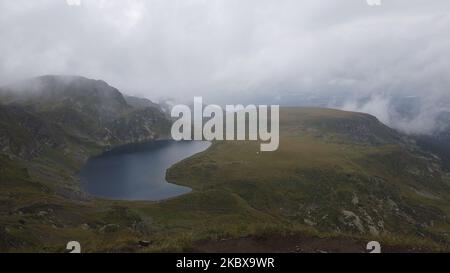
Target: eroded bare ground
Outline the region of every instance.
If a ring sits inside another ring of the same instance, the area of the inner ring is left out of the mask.
[[[215,241],[204,241],[196,243],[192,252],[199,253],[369,253],[366,249],[367,242],[354,239],[336,238],[326,238],[310,237],[303,235],[293,235],[291,236],[274,236],[267,238],[258,238],[252,237]],[[430,249],[404,246],[382,245],[382,253],[421,253],[434,252]]]

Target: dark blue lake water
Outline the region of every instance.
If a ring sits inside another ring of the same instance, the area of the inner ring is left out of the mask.
[[[210,142],[196,141],[174,142],[176,141],[156,141],[150,143],[134,145],[124,146],[105,153],[97,157],[91,158],[83,168],[79,174],[85,188],[91,195],[110,199],[125,200],[143,200],[156,201],[174,197],[191,192],[189,188],[168,183],[165,178],[167,169],[176,163],[181,161],[196,154],[206,150],[211,144]]]

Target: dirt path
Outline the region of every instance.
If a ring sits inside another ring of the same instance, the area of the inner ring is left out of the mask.
[[[194,252],[205,253],[367,253],[366,246],[368,242],[354,239],[338,238],[326,238],[310,237],[303,235],[294,235],[290,236],[273,236],[265,239],[250,237],[217,241],[205,241],[199,242],[194,245]],[[402,246],[395,246],[383,245],[381,242],[382,248],[382,252],[389,253],[403,253],[426,252],[431,252],[431,250]]]

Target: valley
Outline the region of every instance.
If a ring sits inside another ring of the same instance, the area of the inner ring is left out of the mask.
[[[280,108],[280,146],[276,152],[260,153],[260,142],[232,141],[215,141],[210,148],[178,163],[168,170],[166,177],[168,182],[193,189],[190,193],[162,201],[130,201],[108,200],[90,196],[82,188],[77,174],[88,159],[118,146],[169,138],[171,120],[153,103],[135,98],[131,101],[105,82],[76,77],[46,76],[0,90],[0,252],[64,252],[67,241],[80,241],[85,252],[189,252],[254,251],[258,248],[279,252],[363,252],[367,241],[378,240],[389,251],[450,251],[450,174],[446,171],[444,159],[419,146],[415,140],[382,124],[374,117],[366,114],[318,108]],[[149,242],[142,247],[141,241]]]

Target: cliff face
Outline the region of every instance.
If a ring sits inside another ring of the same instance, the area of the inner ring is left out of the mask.
[[[156,105],[149,103],[145,105],[129,104],[123,95],[115,88],[102,81],[72,76],[43,76],[5,87],[0,89],[0,151],[25,158],[37,156],[47,148],[64,149],[66,153],[70,153],[70,148],[76,145],[91,145],[99,147],[106,147],[136,142],[147,141],[163,137],[167,137],[170,130],[170,122]]]

